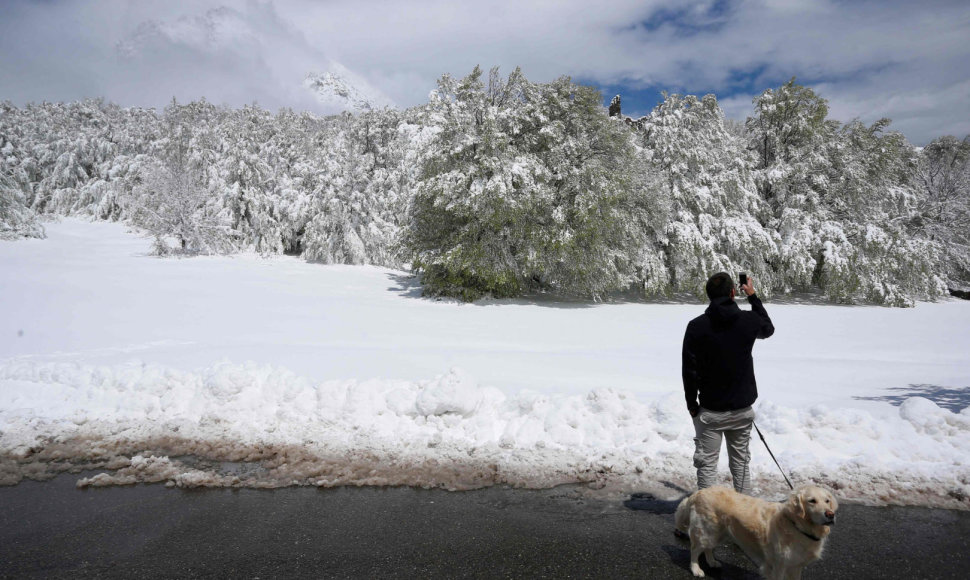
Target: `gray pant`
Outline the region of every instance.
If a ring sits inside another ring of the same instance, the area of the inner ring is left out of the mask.
[[[737,410],[721,412],[710,411],[702,408],[697,416],[693,418],[696,434],[695,441],[694,465],[697,469],[698,489],[702,489],[716,484],[717,476],[717,467],[721,444],[722,436],[727,440],[727,449],[729,464],[735,490],[741,493],[750,492],[750,480],[749,467],[750,457],[749,448],[750,434],[755,415],[751,407]]]

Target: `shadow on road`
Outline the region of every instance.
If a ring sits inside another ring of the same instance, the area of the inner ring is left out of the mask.
[[[633,493],[630,498],[622,503],[625,507],[632,510],[645,511],[656,514],[674,514],[682,498],[674,500],[665,500],[657,498],[651,494],[645,493]]]
[[[719,568],[711,568],[702,556],[699,560],[700,566],[707,576],[718,578],[729,578],[733,580],[756,580],[762,577],[758,574],[753,572],[749,569],[744,568],[725,560],[725,552],[733,552],[729,555],[733,558],[741,555],[738,550],[727,547],[719,547],[716,551],[716,557],[721,565]],[[683,569],[692,577],[690,573],[690,556],[689,545],[688,541],[683,541],[681,546],[671,545],[663,545],[659,548],[668,555],[672,564]],[[753,564],[748,563],[749,568]]]

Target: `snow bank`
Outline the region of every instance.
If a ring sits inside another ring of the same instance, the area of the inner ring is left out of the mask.
[[[285,369],[266,365],[222,363],[193,373],[138,361],[106,367],[12,359],[0,366],[0,481],[11,485],[25,478],[45,478],[64,471],[101,470],[99,474],[79,479],[79,487],[164,481],[169,486],[274,487],[293,485],[408,485],[461,490],[499,484],[533,488],[575,483],[604,494],[644,491],[670,495],[693,487],[692,427],[677,390],[645,401],[630,393],[602,388],[584,395],[551,395],[525,391],[510,397],[456,369],[428,381],[369,380],[313,382]],[[791,470],[796,481],[815,481],[834,488],[842,499],[873,504],[915,504],[970,509],[970,408],[956,414],[915,396],[897,408],[884,403],[871,410],[824,407],[792,408],[766,403],[756,407],[761,428],[782,464]],[[785,485],[759,440],[752,441],[754,480],[760,494],[782,495]]]
[[[687,322],[704,310],[704,304],[588,303],[496,301],[473,305],[418,299],[419,288],[402,272],[370,267],[320,266],[289,257],[236,256],[167,260],[150,257],[151,241],[129,233],[122,224],[67,219],[46,225],[48,239],[0,243],[0,480],[7,483],[85,469],[82,486],[156,481],[178,486],[240,486],[402,484],[460,489],[499,484],[541,487],[572,483],[602,493],[649,491],[660,497],[693,488],[692,429],[680,391],[680,340]],[[779,459],[799,481],[815,480],[835,488],[844,500],[967,507],[968,416],[909,395],[924,395],[955,411],[970,400],[970,301],[951,301],[905,309],[807,305],[792,302],[767,304],[777,333],[754,349],[760,394],[758,422]],[[784,482],[759,441],[752,441],[754,481],[765,495],[784,493]],[[452,366],[466,369],[431,378]]]

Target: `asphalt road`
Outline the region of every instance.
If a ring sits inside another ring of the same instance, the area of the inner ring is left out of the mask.
[[[274,490],[176,490],[154,485],[75,490],[76,476],[63,476],[47,483],[28,482],[0,489],[0,578],[689,578],[687,545],[672,536],[674,503],[636,497],[623,502],[580,500],[571,490],[527,491],[501,488],[458,493],[400,488],[290,488]],[[803,578],[934,578],[967,578],[970,567],[970,512],[906,508],[875,508],[845,505],[822,560],[808,567]],[[726,545],[715,552],[724,565],[715,578],[758,578],[753,565],[736,549]]]

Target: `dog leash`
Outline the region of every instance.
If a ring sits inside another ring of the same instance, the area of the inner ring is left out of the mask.
[[[789,478],[784,471],[775,457],[767,443],[762,433],[755,422],[752,422],[759,436],[764,444],[770,455],[778,467],[790,488],[790,489],[795,490]]]

